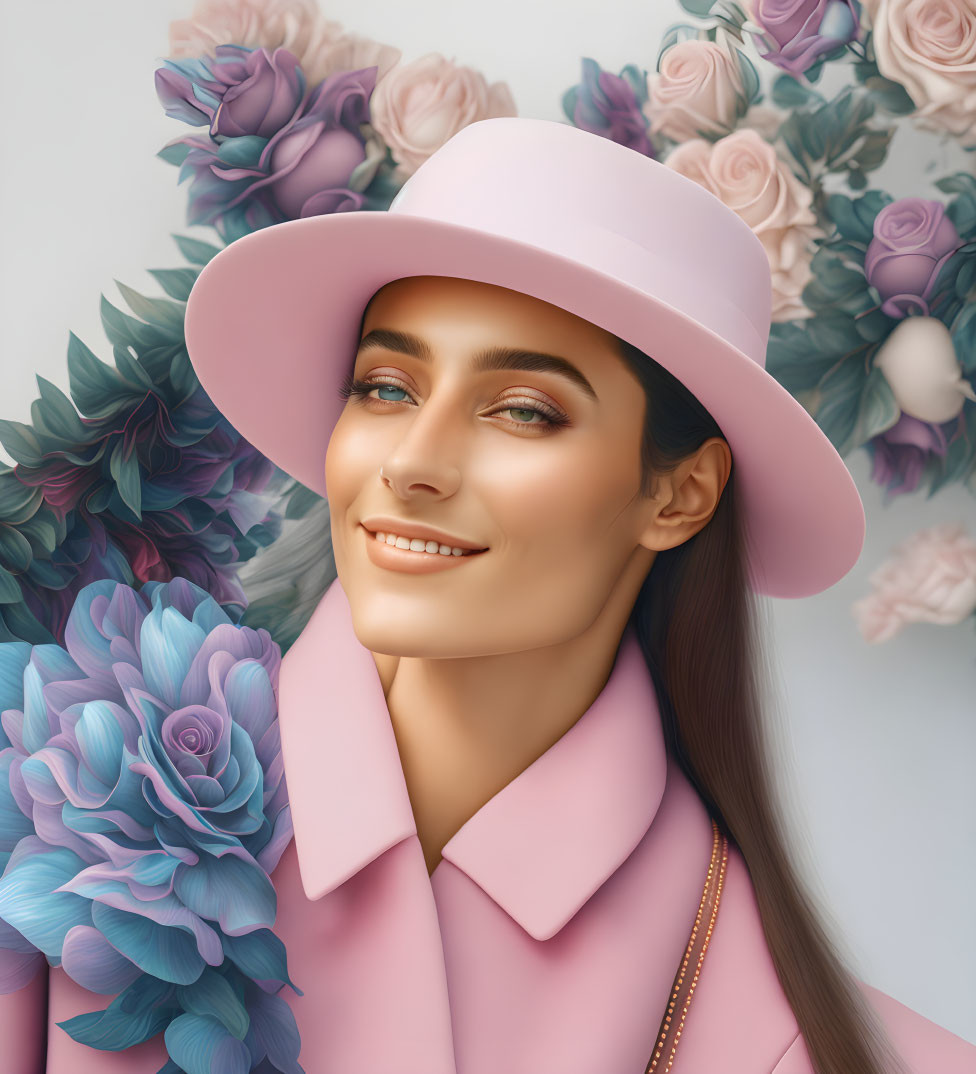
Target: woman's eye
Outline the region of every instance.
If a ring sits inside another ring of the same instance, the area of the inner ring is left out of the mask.
[[[378,398],[388,401],[403,401],[407,396],[405,389],[391,384],[380,384],[375,386],[375,390],[379,393]],[[395,393],[400,393],[399,397]],[[387,393],[394,393],[392,395]]]
[[[508,413],[512,415],[515,421],[521,424],[536,424],[545,423],[546,417],[541,412],[530,408],[509,407],[497,413]],[[540,422],[533,422],[533,417],[539,418]]]
[[[489,412],[488,416],[511,414],[506,420],[510,426],[528,426],[537,427],[541,430],[551,430],[570,423],[567,415],[540,401],[533,406],[527,407],[510,404]],[[347,375],[339,389],[339,396],[346,400],[356,398],[395,403],[411,401],[412,397],[407,389],[397,384],[386,381],[357,379]],[[519,402],[530,401],[526,399]]]

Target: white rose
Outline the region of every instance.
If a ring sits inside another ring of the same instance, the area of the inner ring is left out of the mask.
[[[753,230],[766,250],[772,277],[772,320],[779,321],[810,316],[800,297],[811,276],[812,240],[822,234],[811,209],[812,194],[777,156],[772,146],[753,129],[744,127],[712,144],[700,138],[688,141],[676,147],[665,160],[666,164],[702,185],[738,214]]]
[[[458,65],[436,53],[430,53],[411,63],[396,65],[376,87],[370,101],[372,125],[388,145],[398,166],[395,178],[404,180],[457,132],[471,123],[483,119],[517,115],[515,102],[507,83],[499,82],[489,85],[483,75],[472,68]]]
[[[976,147],[976,7],[971,0],[865,0],[864,6],[872,27],[872,41],[879,70],[882,76],[902,84],[915,104],[922,124],[932,129],[951,132],[967,148]]]
[[[659,73],[648,75],[648,100],[642,108],[651,125],[651,134],[660,133],[678,142],[698,137],[702,134],[729,132],[733,127],[744,103],[744,89],[738,64],[729,50],[718,43],[692,39],[675,44],[664,53]]]

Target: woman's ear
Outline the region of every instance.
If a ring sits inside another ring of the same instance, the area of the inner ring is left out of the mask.
[[[647,498],[648,518],[640,542],[646,548],[659,551],[677,546],[696,534],[706,525],[714,513],[731,472],[731,452],[727,441],[720,437],[711,437],[694,452],[679,463],[671,472],[656,474],[655,494]]]

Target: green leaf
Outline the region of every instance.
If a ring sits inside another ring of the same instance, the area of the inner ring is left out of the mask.
[[[170,234],[185,258],[193,264],[204,266],[217,254],[221,252],[221,248],[212,245],[186,236]]]
[[[64,440],[83,443],[89,439],[90,433],[85,427],[71,402],[57,386],[39,374],[35,374],[41,397],[32,403],[31,411],[34,427],[37,432],[58,437]]]
[[[244,136],[229,137],[220,144],[216,155],[221,162],[233,167],[254,168],[258,166],[261,155],[270,140],[256,135],[242,135]]]
[[[117,485],[119,494],[124,502],[138,519],[142,520],[141,505],[142,486],[139,463],[134,451],[126,457],[124,453],[125,443],[120,440],[113,450],[110,459],[110,472]]]
[[[717,0],[679,0],[681,7],[690,14],[700,18],[704,18],[709,15]]]
[[[100,316],[106,335],[113,346],[128,347],[148,347],[159,346],[173,341],[171,333],[163,333],[156,326],[150,325],[127,315],[115,307],[102,294],[100,305]]]
[[[9,605],[22,603],[23,593],[20,585],[15,576],[0,565],[0,605]],[[4,618],[9,614],[9,609],[4,609]]]
[[[0,522],[0,555],[6,568],[17,573],[21,573],[27,570],[33,558],[33,554],[29,541],[13,527]]]
[[[69,340],[67,352],[67,360],[70,394],[80,413],[92,416],[100,416],[106,404],[106,396],[114,395],[118,388],[118,378],[116,372],[109,366],[101,361],[73,332],[69,331]]]
[[[854,439],[858,421],[862,391],[867,377],[861,355],[852,355],[821,381],[821,404],[815,417],[822,430],[843,457],[855,446]]]
[[[888,336],[894,326],[894,320],[878,308],[856,316],[854,320],[854,325],[859,335],[863,340],[871,342],[880,342]]]
[[[0,516],[7,524],[22,526],[37,513],[43,499],[43,490],[37,487],[30,487],[17,480],[12,469],[0,476]]]
[[[43,551],[49,554],[53,552],[59,543],[57,530],[55,526],[40,515],[36,515],[19,524],[21,533],[31,542],[32,546],[37,546]],[[5,520],[12,522],[9,518]]]
[[[140,391],[154,391],[156,387],[148,373],[137,359],[132,356],[125,347],[114,347],[114,353],[116,365],[121,375],[130,387]]]
[[[952,328],[952,338],[958,361],[964,373],[968,376],[976,374],[976,303],[969,303],[963,309]]]
[[[563,93],[561,100],[561,106],[565,115],[570,122],[575,124],[575,113],[578,96],[578,86],[572,86]]]
[[[156,154],[157,157],[170,164],[178,166],[182,165],[191,148],[191,146],[178,139],[168,143],[160,150]]]
[[[179,269],[149,269],[149,273],[156,279],[171,298],[185,303],[199,274],[197,270],[189,268],[181,268]]]
[[[893,426],[901,418],[901,411],[891,389],[880,368],[875,366],[865,379],[860,400],[860,409],[857,422],[851,436],[853,447],[861,446],[873,437]]]
[[[167,298],[156,298],[144,296],[116,279],[115,283],[127,304],[134,313],[145,322],[158,327],[174,338],[180,339],[184,338],[184,319],[185,303],[177,303]]]
[[[757,99],[760,89],[760,79],[755,67],[745,53],[735,48],[734,52],[737,60],[744,91],[744,97],[740,104],[740,115],[745,113],[749,107]]]
[[[42,460],[43,453],[37,437],[31,426],[15,421],[0,418],[0,443],[17,463],[33,467],[39,466]]]
[[[809,320],[798,323],[784,322],[774,322],[771,326],[766,366],[767,371],[788,391],[795,395],[816,388],[827,371],[838,359],[836,354],[829,350],[818,348],[809,333]]]
[[[863,272],[848,267],[827,248],[820,248],[814,255],[811,261],[812,277],[802,292],[803,303],[809,308],[829,314],[844,311],[859,312],[864,308],[868,293],[868,285]]]
[[[842,194],[836,193],[828,195],[825,203],[827,212],[839,233],[849,239],[866,246],[871,240],[873,236],[871,223],[866,221],[855,209],[855,203],[852,199]]]
[[[824,97],[816,91],[806,86],[787,72],[777,75],[772,84],[771,93],[773,102],[782,109],[789,110],[805,107],[816,102],[824,103]]]

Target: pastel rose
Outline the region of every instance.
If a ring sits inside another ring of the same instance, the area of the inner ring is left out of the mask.
[[[916,197],[906,197],[890,203],[878,213],[873,226],[873,237],[866,251],[864,268],[867,279],[879,292],[883,300],[882,310],[890,316],[902,317],[919,309],[928,314],[927,298],[944,263],[963,242],[940,202]]]
[[[705,187],[742,218],[760,239],[768,256],[772,278],[772,320],[786,320],[810,316],[800,297],[811,277],[812,240],[822,234],[811,208],[812,194],[777,156],[773,147],[753,129],[740,129],[712,144],[703,139],[694,139],[677,146],[664,163]]]
[[[296,55],[310,88],[336,72],[360,70],[377,65],[377,81],[383,78],[401,58],[401,50],[346,31],[340,22],[324,18],[314,0],[198,0],[191,17],[170,23],[170,57],[215,55],[217,45],[232,43],[252,48],[263,47],[271,50],[283,46]]]
[[[867,641],[874,643],[888,640],[910,622],[926,622],[944,625],[959,623],[976,611],[976,541],[969,537],[961,524],[937,526],[918,532],[897,548],[892,557],[869,577],[874,592],[851,605],[862,634]]]
[[[507,83],[499,82],[489,85],[483,75],[471,67],[461,66],[437,53],[429,53],[415,61],[395,67],[376,88],[371,99],[371,121],[374,128],[387,144],[397,165],[395,179],[404,180],[458,131],[473,122],[483,119],[517,115],[515,102]]]
[[[648,99],[643,110],[651,124],[651,134],[660,133],[678,142],[708,134],[727,132],[733,128],[744,101],[744,89],[737,61],[727,48],[714,42],[698,40],[687,40],[674,45],[663,54],[659,73],[648,76]]]
[[[859,5],[857,0],[746,0],[747,10],[751,20],[763,30],[762,39],[767,51],[761,53],[763,58],[797,77],[808,70],[826,54],[856,37],[859,29]]]
[[[971,0],[865,0],[864,6],[872,26],[872,42],[880,74],[903,85],[917,107],[917,116],[924,127],[954,134],[965,148],[976,148],[976,9]]]

